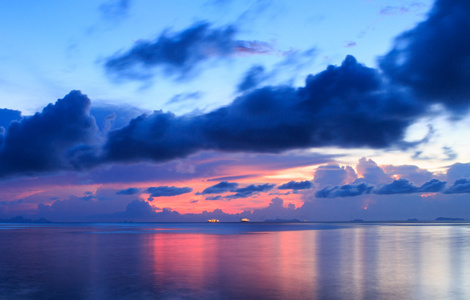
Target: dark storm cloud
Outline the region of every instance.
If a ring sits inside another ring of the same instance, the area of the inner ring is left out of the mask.
[[[395,83],[409,87],[416,95],[427,101],[442,103],[456,113],[463,113],[462,108],[468,108],[470,103],[468,100],[470,96],[470,45],[470,17],[470,2],[458,0],[437,0],[429,14],[427,19],[419,24],[414,28],[399,35],[395,40],[393,49],[380,59],[380,66],[387,76]]]
[[[226,199],[230,199],[245,198],[252,196],[261,192],[266,192],[272,189],[275,185],[276,184],[264,184],[260,185],[250,185],[246,187],[240,188],[234,190],[232,191],[236,193],[232,195],[225,196]]]
[[[57,100],[56,104],[50,104],[33,116],[23,118],[20,122],[12,122],[4,138],[4,142],[0,150],[0,176],[15,174],[30,174],[65,169],[86,167],[94,163],[94,156],[93,149],[89,143],[93,143],[96,136],[96,126],[94,118],[89,115],[90,99],[78,91],[72,91],[62,99]]]
[[[205,189],[200,193],[196,193],[199,195],[212,194],[220,194],[226,192],[235,190],[238,186],[238,183],[230,182],[223,181],[216,184]]]
[[[345,197],[349,197],[358,196],[364,194],[369,194],[374,187],[363,183],[356,185],[355,184],[331,187],[327,187],[323,189],[316,192],[315,195],[316,198],[330,198]]]
[[[19,121],[21,118],[21,111],[14,110],[8,109],[0,109],[0,127],[5,127],[3,128],[8,129],[9,126],[12,121]]]
[[[399,97],[395,92],[384,92],[381,79],[377,71],[358,63],[354,57],[348,55],[341,66],[330,66],[324,71],[318,74],[308,76],[305,87],[297,88],[282,86],[273,86],[257,89],[237,98],[229,105],[198,116],[175,116],[174,114],[157,111],[150,115],[143,115],[131,121],[128,126],[110,133],[104,150],[106,158],[111,161],[128,161],[147,160],[162,161],[183,157],[201,150],[241,151],[256,152],[278,152],[293,149],[324,146],[385,148],[402,142],[404,131],[423,110],[422,106]]]
[[[241,81],[238,85],[237,88],[239,92],[240,92],[252,89],[258,86],[261,82],[265,80],[267,75],[263,66],[257,65],[252,67],[251,67],[246,73]]]
[[[188,187],[183,187],[181,188],[173,186],[160,186],[158,187],[149,187],[149,188],[145,190],[145,192],[150,194],[150,197],[158,197],[175,196],[192,192],[192,188]]]
[[[203,22],[194,24],[190,27],[180,32],[172,33],[168,30],[164,31],[155,41],[142,40],[138,41],[131,49],[124,53],[120,52],[107,59],[105,66],[106,71],[110,74],[122,79],[146,80],[152,76],[152,68],[161,67],[166,74],[175,75],[180,79],[186,76],[203,62],[213,58],[226,58],[238,53],[249,54],[263,54],[273,50],[271,45],[267,43],[256,41],[243,41],[235,39],[236,28],[233,26],[229,26],[222,28],[212,28],[210,23]]]
[[[466,193],[470,193],[470,179],[468,178],[462,178],[455,181],[453,186],[449,187],[448,189],[443,192],[447,194]]]
[[[291,189],[296,190],[309,189],[314,185],[309,181],[302,181],[298,182],[294,181],[290,181],[290,182],[283,184],[277,188],[280,189]]]
[[[209,147],[204,144],[199,128],[193,126],[193,118],[189,117],[177,117],[171,113],[164,113],[160,111],[156,111],[151,115],[143,115],[131,121],[128,126],[110,133],[105,148],[106,156],[109,161],[139,161],[144,160],[165,161],[186,156]]]
[[[124,189],[116,192],[117,195],[131,195],[136,194],[140,192],[140,189],[138,188],[126,188],[128,189]]]
[[[149,161],[161,162],[183,157],[203,151],[252,152],[276,153],[287,150],[331,146],[345,148],[382,148],[414,146],[403,142],[404,134],[409,125],[426,112],[430,104],[441,102],[455,110],[468,105],[470,94],[470,23],[470,1],[437,0],[426,21],[397,37],[393,49],[379,60],[382,71],[366,67],[351,56],[347,56],[340,66],[330,66],[320,73],[309,75],[303,87],[281,86],[268,86],[248,91],[228,105],[205,114],[177,116],[169,112],[156,111],[148,115],[141,115],[131,120],[127,126],[109,132],[102,148],[98,148],[95,143],[96,127],[94,119],[89,113],[90,99],[76,91],[48,106],[42,112],[12,123],[7,131],[0,130],[0,176],[87,167],[102,163]],[[213,57],[226,57],[236,54],[266,53],[273,50],[270,45],[259,41],[242,41],[234,39],[235,27],[213,28],[207,23],[198,23],[178,33],[163,32],[155,41],[141,41],[125,53],[117,54],[105,62],[108,72],[124,77],[138,77],[143,74],[135,71],[136,66],[146,70],[159,67],[168,72],[183,75]],[[373,162],[364,160],[357,167],[365,182],[375,184],[389,182],[390,177]],[[114,118],[112,114],[100,119],[105,123]],[[451,149],[443,149],[448,158],[453,158]],[[410,95],[409,90],[419,97],[419,101]]]
[[[236,45],[234,38],[235,28],[229,27],[218,29],[212,29],[208,23],[198,23],[183,31],[172,35],[167,31],[163,33],[154,41],[139,40],[131,49],[124,53],[118,53],[108,59],[105,64],[107,72],[129,79],[142,79],[140,72],[135,70],[136,67],[141,67],[146,69],[153,68],[158,66],[163,67],[166,72],[171,74],[176,73],[183,75],[190,71],[198,64],[212,57],[225,57],[233,53]]]
[[[205,114],[177,116],[169,112],[156,111],[149,115],[145,114],[131,120],[127,126],[109,132],[102,149],[96,149],[89,144],[96,134],[96,125],[93,117],[89,115],[89,99],[75,90],[54,105],[50,105],[42,112],[12,125],[6,133],[0,155],[0,168],[5,174],[46,171],[71,168],[85,168],[100,163],[150,161],[161,162],[184,157],[205,150],[236,152],[261,152],[276,153],[287,150],[326,146],[387,148],[401,143],[405,130],[423,111],[423,107],[394,92],[387,91],[378,72],[359,63],[349,55],[340,66],[330,66],[323,72],[308,76],[304,87],[272,86],[256,89],[237,98],[230,104]],[[105,120],[116,119],[112,113]]]

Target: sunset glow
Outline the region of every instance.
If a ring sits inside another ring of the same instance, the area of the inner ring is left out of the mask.
[[[343,220],[434,219],[444,212],[454,217],[470,218],[470,204],[463,200],[470,191],[470,142],[465,137],[469,127],[470,76],[461,69],[470,56],[468,41],[456,38],[466,33],[468,5],[457,1],[341,1],[327,4],[316,1],[190,1],[183,6],[172,3],[107,0],[103,2],[57,3],[54,7],[31,2],[27,11],[20,5],[1,4],[0,14],[5,46],[0,51],[4,73],[0,75],[2,107],[0,111],[0,220],[18,216],[56,221],[204,221],[211,219],[232,222],[244,217],[254,221],[277,220],[298,220],[321,221]],[[435,49],[423,56],[422,49]]]

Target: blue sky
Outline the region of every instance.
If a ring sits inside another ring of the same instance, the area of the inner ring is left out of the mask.
[[[20,215],[58,220],[203,220],[210,215],[233,221],[243,215],[258,220],[269,218],[292,218],[319,220],[437,218],[443,213],[470,218],[462,209],[470,206],[462,200],[469,193],[470,161],[466,136],[470,123],[468,116],[469,77],[466,71],[470,54],[470,44],[462,33],[470,27],[465,18],[470,12],[467,4],[451,0],[429,1],[356,0],[352,1],[153,1],[112,0],[106,1],[66,1],[42,3],[35,1],[0,2],[0,12],[2,44],[0,51],[0,108],[0,171],[2,191],[0,219]]]

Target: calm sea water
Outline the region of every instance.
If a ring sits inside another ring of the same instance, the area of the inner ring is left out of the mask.
[[[312,223],[290,224],[242,223],[153,223],[142,224],[0,224],[0,299],[470,299],[470,224],[328,224]]]

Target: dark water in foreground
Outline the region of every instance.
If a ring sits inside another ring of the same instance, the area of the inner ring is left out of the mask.
[[[470,299],[470,224],[322,224],[208,223],[151,224],[0,224],[0,299]]]

